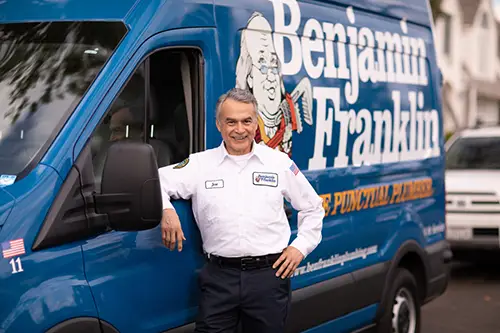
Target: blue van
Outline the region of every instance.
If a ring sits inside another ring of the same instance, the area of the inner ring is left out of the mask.
[[[197,274],[204,261],[199,233],[188,201],[174,201],[187,239],[182,252],[170,252],[162,243],[160,228],[161,204],[157,168],[184,160],[189,154],[218,146],[222,140],[215,126],[215,104],[218,97],[234,86],[252,91],[259,103],[259,142],[288,153],[324,200],[325,213],[322,243],[298,267],[292,280],[293,303],[287,332],[347,332],[367,330],[413,333],[420,332],[420,306],[442,294],[447,287],[450,252],[445,239],[444,150],[440,89],[441,77],[437,66],[430,11],[426,1],[324,0],[263,0],[241,1],[213,0],[3,0],[0,9],[0,333],[72,332],[100,333],[190,332],[197,313],[198,295]],[[287,205],[293,237],[297,230],[297,213]]]

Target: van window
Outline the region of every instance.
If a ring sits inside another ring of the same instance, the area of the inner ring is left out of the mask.
[[[127,31],[123,23],[111,22],[46,22],[44,23],[16,23],[0,25],[0,174],[18,176],[25,174],[49,145],[66,119],[78,104],[80,100]]]
[[[500,137],[470,137],[468,138],[460,138],[451,145],[446,155],[446,169],[500,169]]]
[[[177,163],[188,157],[190,153],[203,149],[194,138],[201,136],[199,132],[201,119],[198,109],[199,101],[198,53],[192,50],[159,50],[151,55],[137,68],[123,88],[109,109],[92,137],[92,154],[96,184],[100,183],[107,150],[112,143],[121,140],[131,140],[149,143],[155,151],[159,167]]]

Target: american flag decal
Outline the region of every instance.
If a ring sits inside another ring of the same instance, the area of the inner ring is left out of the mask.
[[[1,247],[3,256],[4,258],[8,258],[25,254],[24,240],[22,239],[15,239],[17,240],[13,240],[1,243]]]
[[[292,162],[292,166],[291,164],[290,169],[294,174],[295,175],[297,175],[298,174],[300,170],[299,169],[296,165],[295,162]]]

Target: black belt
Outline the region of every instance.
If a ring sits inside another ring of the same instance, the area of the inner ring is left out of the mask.
[[[237,268],[243,270],[248,270],[266,268],[272,266],[275,262],[281,255],[281,252],[276,254],[272,254],[260,256],[239,257],[235,258],[222,257],[213,255],[206,256],[208,261],[218,264],[222,267]]]

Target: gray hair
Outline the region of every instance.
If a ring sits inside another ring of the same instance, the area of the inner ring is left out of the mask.
[[[216,104],[216,119],[219,119],[220,110],[224,102],[228,99],[248,104],[253,104],[255,112],[255,116],[257,117],[258,103],[254,95],[249,91],[245,89],[236,88],[232,88],[231,90],[220,96]]]

